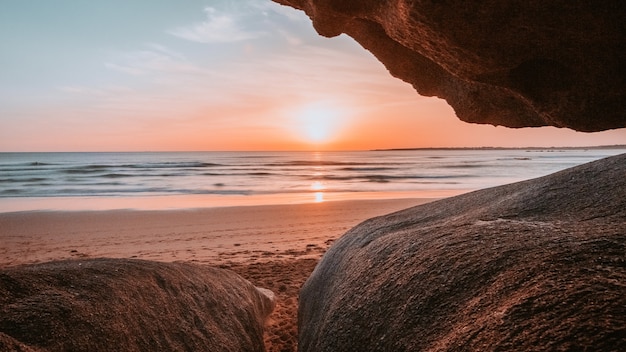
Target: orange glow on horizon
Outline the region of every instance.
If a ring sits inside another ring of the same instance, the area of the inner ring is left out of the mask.
[[[506,147],[599,145],[622,144],[626,135],[626,129],[608,131],[601,134],[584,134],[565,129],[549,128],[512,129],[487,125],[468,124],[459,120],[444,100],[421,97],[400,82],[394,92],[396,103],[365,106],[354,102],[336,103],[299,103],[287,110],[281,101],[265,101],[245,106],[223,106],[219,109],[190,113],[179,107],[170,107],[163,116],[179,109],[182,117],[174,122],[154,115],[127,122],[123,127],[109,122],[103,117],[97,125],[83,125],[79,119],[66,125],[42,124],[32,125],[22,124],[0,134],[0,151],[259,151],[307,151],[362,150],[396,148],[501,146]],[[18,145],[23,136],[28,136],[28,150],[11,150],[10,145]],[[72,116],[71,112],[57,111],[57,115]]]
[[[204,9],[195,2],[145,2],[150,15],[139,21],[130,13],[120,16],[119,6],[111,2],[84,2],[84,6],[74,6],[69,3],[13,1],[3,7],[6,32],[3,50],[8,54],[0,67],[0,88],[3,93],[0,109],[0,152],[199,151],[328,151],[441,147],[547,147],[626,144],[626,128],[589,134],[551,127],[515,129],[465,123],[457,119],[453,110],[443,99],[420,97],[410,85],[391,76],[382,63],[350,37],[341,35],[331,39],[320,37],[306,14],[273,2],[248,1],[214,2]],[[77,21],[61,19],[88,18],[94,22],[94,36],[86,41]],[[31,15],[36,7],[38,16]]]

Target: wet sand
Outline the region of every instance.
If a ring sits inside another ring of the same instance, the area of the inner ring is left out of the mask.
[[[98,257],[131,258],[171,262],[179,261],[210,265],[233,270],[256,285],[274,291],[278,298],[277,307],[267,323],[265,338],[268,351],[295,351],[297,340],[297,301],[300,288],[328,247],[346,231],[366,219],[428,202],[434,199],[398,199],[394,200],[373,200],[343,201],[288,205],[249,206],[177,210],[149,211],[116,210],[108,211],[67,211],[61,212],[41,211],[0,213],[0,267],[72,258],[94,258]]]

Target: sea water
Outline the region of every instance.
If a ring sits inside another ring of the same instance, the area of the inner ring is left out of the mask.
[[[339,152],[184,152],[100,153],[0,153],[0,212],[51,209],[55,210],[132,209],[161,209],[264,204],[283,204],[373,198],[438,198],[542,176],[583,163],[626,152],[625,149],[593,148],[589,149],[437,149]]]

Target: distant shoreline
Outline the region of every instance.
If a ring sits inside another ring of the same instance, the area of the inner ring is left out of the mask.
[[[436,150],[443,150],[447,151],[458,150],[529,150],[586,150],[591,149],[595,150],[614,149],[626,149],[626,145],[603,145],[599,146],[576,146],[554,147],[556,146],[548,147],[426,147],[404,148],[390,148],[372,149],[368,151],[412,151],[427,150],[431,151]]]

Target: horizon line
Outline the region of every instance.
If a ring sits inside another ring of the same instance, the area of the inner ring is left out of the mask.
[[[390,148],[358,149],[334,150],[275,150],[268,149],[268,150],[173,150],[111,150],[89,151],[0,151],[0,154],[19,153],[191,153],[214,152],[234,153],[237,152],[315,152],[323,153],[332,152],[355,152],[378,151],[401,151],[434,150],[533,150],[582,149],[626,149],[626,144],[615,144],[613,145],[600,145],[578,146],[551,146],[547,147],[539,146],[513,147],[491,146],[444,147],[412,147]]]

